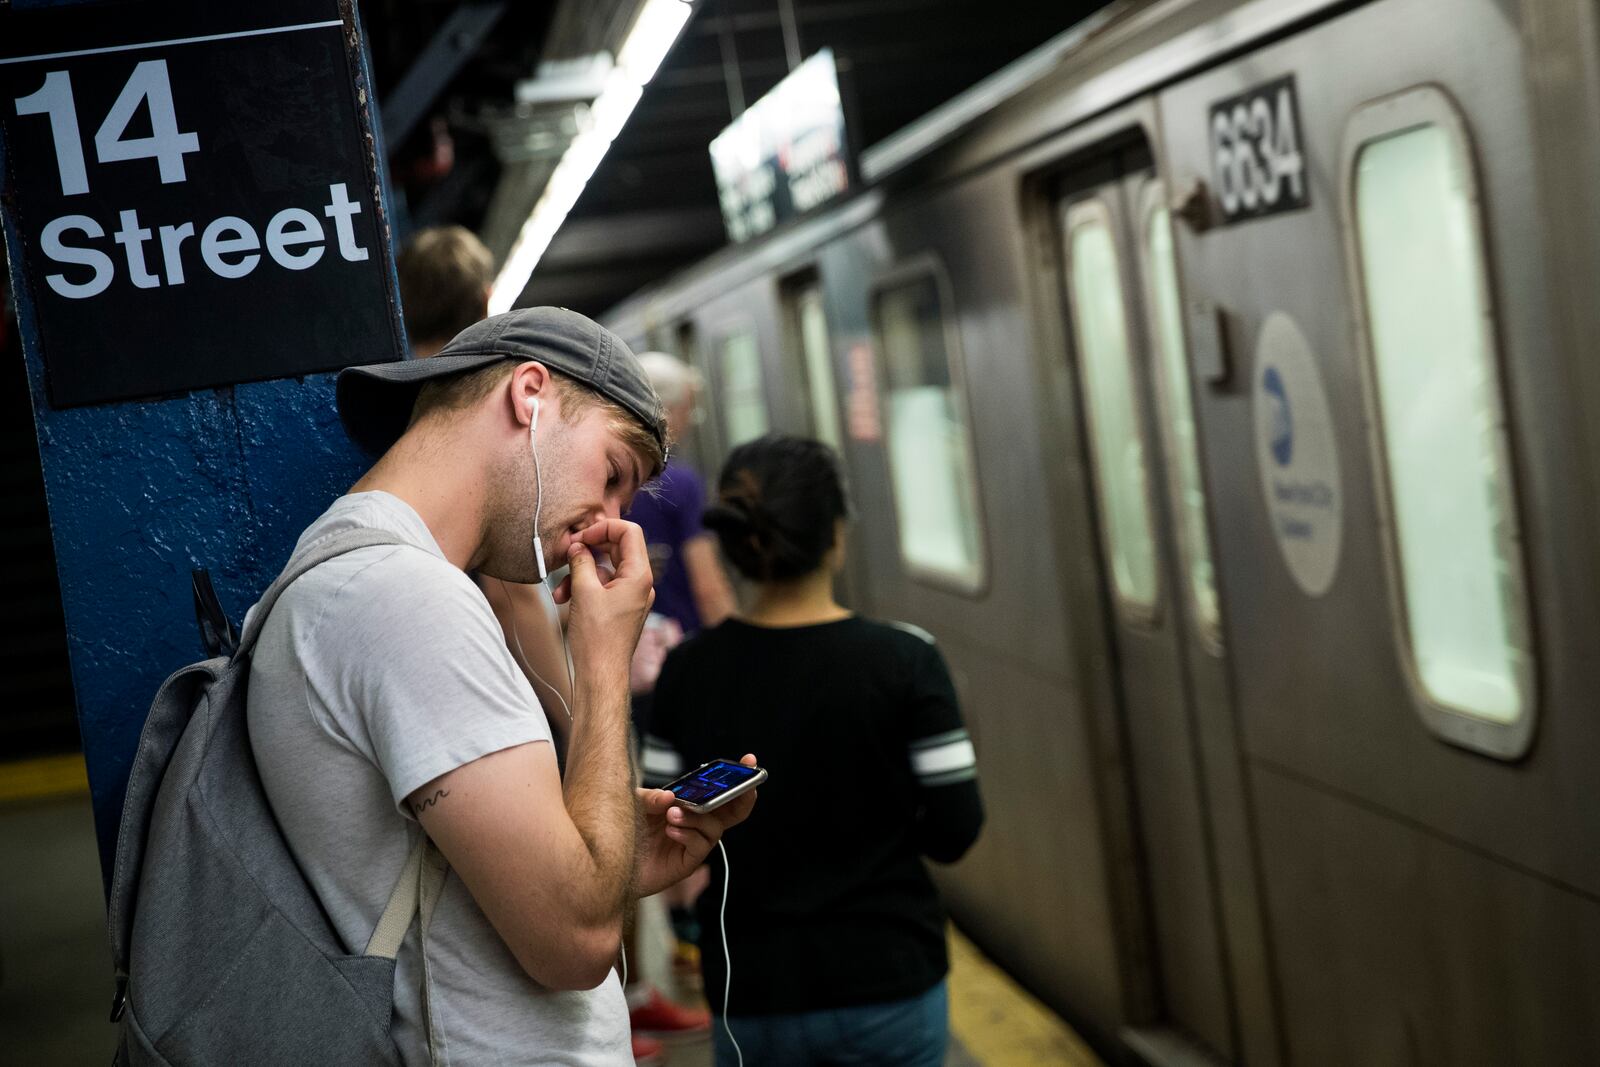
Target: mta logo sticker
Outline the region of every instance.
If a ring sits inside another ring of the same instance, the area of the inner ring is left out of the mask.
[[[1321,596],[1329,590],[1337,573],[1342,539],[1342,495],[1339,459],[1333,421],[1318,359],[1293,319],[1283,312],[1272,312],[1263,323],[1255,354],[1256,373],[1253,406],[1257,463],[1267,520],[1284,562],[1298,587],[1308,596]]]
[[[1268,366],[1263,374],[1262,388],[1271,406],[1271,435],[1270,450],[1278,466],[1287,467],[1292,462],[1294,441],[1292,410],[1278,367]]]

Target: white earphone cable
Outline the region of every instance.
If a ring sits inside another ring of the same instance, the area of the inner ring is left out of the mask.
[[[728,1014],[728,1009],[731,991],[731,956],[729,950],[726,927],[726,910],[731,870],[723,842],[719,839],[717,844],[724,864],[724,883],[719,918],[721,937],[725,960],[725,985],[722,1018],[725,1031],[735,1050],[739,1067],[743,1067],[742,1051],[732,1032]]]
[[[539,525],[542,509],[542,474],[537,450],[536,433],[539,418],[540,406],[538,398],[531,398],[530,403],[530,449],[535,470],[536,486],[536,498],[533,525],[533,547],[538,578],[541,583],[548,578],[548,571],[544,557]]]
[[[571,710],[559,689],[546,680],[534,668],[522,647],[514,602],[504,579],[497,578],[507,599],[507,609],[511,624],[512,635],[520,663],[523,669],[552,693],[560,703],[571,723],[573,717]],[[569,664],[567,674],[569,685],[573,684]],[[565,639],[563,634],[563,650],[565,649]],[[564,650],[562,659],[566,659]]]
[[[539,400],[533,397],[530,401],[530,448],[535,469],[536,487],[536,498],[533,525],[534,532],[533,547],[541,583],[547,576],[539,530],[539,521],[542,509],[542,479],[535,437],[540,408]],[[521,645],[514,600],[504,579],[498,579],[507,600],[507,610],[511,623],[511,633],[520,663],[524,670],[552,693],[560,703],[570,722],[574,719],[570,707],[559,689],[546,680],[535,670]],[[569,663],[565,663],[569,687],[573,684]],[[565,635],[563,634],[563,661],[567,660],[565,649]]]

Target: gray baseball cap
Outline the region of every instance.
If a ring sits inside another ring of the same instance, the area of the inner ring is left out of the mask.
[[[662,406],[636,356],[617,335],[585,316],[561,307],[533,307],[513,310],[470,325],[432,357],[345,368],[338,375],[336,393],[338,410],[347,434],[356,445],[373,457],[381,456],[406,431],[417,396],[425,383],[476,370],[502,360],[536,361],[591,388],[638,418],[666,452],[666,425]]]

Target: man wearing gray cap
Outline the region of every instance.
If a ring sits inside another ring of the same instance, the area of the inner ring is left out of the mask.
[[[407,1064],[630,1064],[628,1014],[614,973],[624,911],[636,895],[656,892],[694,870],[727,828],[749,815],[748,802],[698,816],[671,806],[671,793],[634,790],[628,747],[628,664],[652,598],[649,562],[639,527],[620,518],[639,487],[663,467],[666,442],[660,406],[631,351],[609,331],[568,310],[536,307],[496,316],[469,327],[433,358],[346,369],[337,382],[340,415],[353,441],[379,459],[369,472],[304,532],[296,551],[353,527],[377,531],[396,542],[348,552],[316,567],[287,589],[271,612],[254,653],[249,689],[249,733],[267,795],[298,862],[338,931],[355,952],[369,941],[419,834],[426,833],[450,868],[429,919],[408,929],[397,961],[393,1034]],[[570,604],[572,706],[542,709],[470,572],[514,582],[536,582],[564,562],[572,567],[556,598]]]

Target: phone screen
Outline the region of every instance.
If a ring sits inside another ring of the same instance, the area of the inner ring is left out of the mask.
[[[703,805],[758,774],[757,768],[725,760],[717,760],[684,775],[662,787],[672,792],[679,800],[698,805]]]

